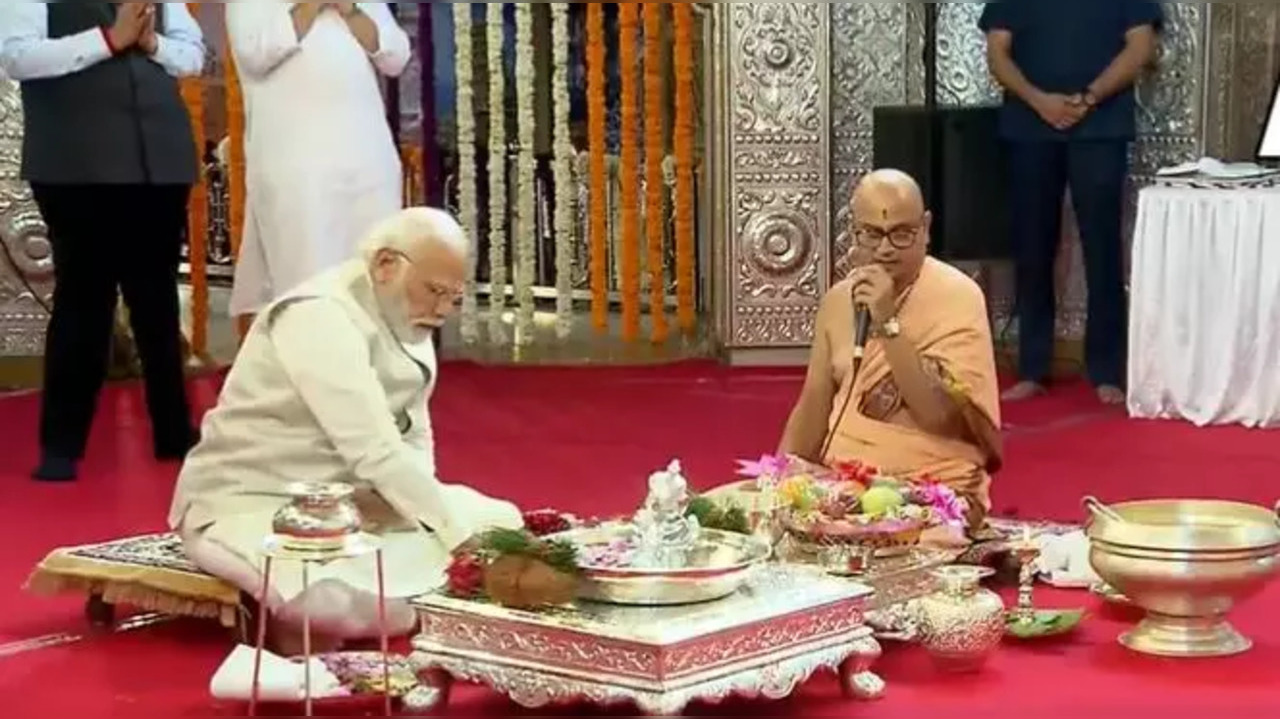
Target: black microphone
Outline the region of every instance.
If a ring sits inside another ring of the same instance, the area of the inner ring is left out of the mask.
[[[867,343],[869,336],[871,324],[871,319],[869,308],[863,304],[855,304],[854,335],[854,340],[853,355],[856,360],[860,360],[864,356]]]
[[[831,424],[823,443],[819,456],[819,461],[825,461],[837,428],[846,414],[855,389],[854,383],[860,371],[870,333],[871,319],[869,308],[864,304],[859,303],[855,300],[853,304],[854,310],[854,345],[852,353],[849,384],[835,422]]]

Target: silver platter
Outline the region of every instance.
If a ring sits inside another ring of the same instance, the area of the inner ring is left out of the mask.
[[[636,606],[670,606],[714,601],[732,595],[750,579],[753,571],[771,556],[771,548],[764,541],[751,536],[703,528],[695,546],[689,552],[685,563],[677,568],[593,566],[580,560],[584,573],[579,589],[579,598],[590,601]],[[580,548],[605,545],[634,537],[634,526],[623,523],[609,523],[576,529],[554,535],[546,539],[569,542]]]

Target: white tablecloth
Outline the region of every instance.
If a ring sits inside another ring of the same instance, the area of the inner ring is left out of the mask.
[[[1146,418],[1182,418],[1198,424],[1241,424],[1253,427],[1280,426],[1280,189],[1201,189],[1153,187],[1140,192],[1133,250],[1130,296],[1128,407],[1131,416]]]

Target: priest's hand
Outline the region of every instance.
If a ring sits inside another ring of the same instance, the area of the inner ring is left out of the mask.
[[[855,304],[867,307],[874,322],[878,325],[894,317],[897,311],[895,286],[892,278],[882,265],[876,264],[868,264],[857,268],[849,275],[853,285],[853,297]]]
[[[137,2],[128,2],[119,4],[114,24],[106,32],[111,48],[116,52],[120,52],[137,45],[148,25],[154,26],[154,9],[151,3]]]

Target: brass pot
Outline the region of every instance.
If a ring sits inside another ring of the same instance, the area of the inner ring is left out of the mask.
[[[360,533],[363,521],[354,501],[354,487],[344,483],[306,483],[291,484],[286,490],[292,499],[273,515],[272,530],[289,547],[306,550],[341,549],[346,539]]]
[[[938,591],[917,600],[917,607],[920,642],[942,670],[954,672],[970,672],[980,670],[1001,643],[1005,629],[1005,607],[1001,598],[993,592],[982,587],[981,580],[994,574],[990,568],[957,565],[940,568],[932,573],[939,586]]]
[[[1233,655],[1248,650],[1252,643],[1233,628],[1225,619],[1235,604],[1259,592],[1274,575],[1280,555],[1280,527],[1276,512],[1244,503],[1210,500],[1154,500],[1123,503],[1107,507],[1088,497],[1084,503],[1093,516],[1086,530],[1091,543],[1090,562],[1101,579],[1146,612],[1146,617],[1136,628],[1120,637],[1120,643],[1140,653],[1172,657],[1201,657]]]

